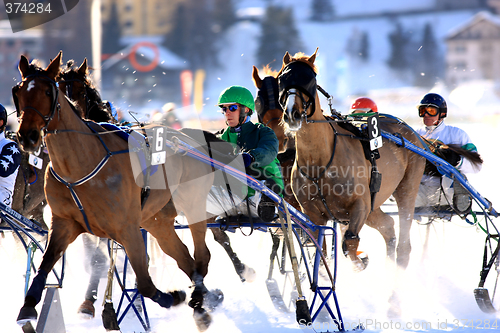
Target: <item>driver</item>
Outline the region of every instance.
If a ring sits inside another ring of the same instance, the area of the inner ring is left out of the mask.
[[[247,174],[248,174],[259,180],[263,180],[266,186],[279,195],[281,195],[284,185],[281,171],[281,167],[277,158],[279,142],[273,130],[260,123],[253,124],[250,120],[251,116],[255,107],[254,99],[252,93],[244,87],[240,86],[231,86],[221,92],[217,103],[225,117],[226,123],[229,126],[217,135],[223,140],[232,143],[242,156]],[[258,204],[258,215],[263,221],[268,222],[273,221],[275,214],[275,202],[263,194]],[[254,196],[255,192],[252,188],[248,188],[247,198]]]
[[[426,139],[438,140],[440,144],[448,145],[453,144],[457,145],[466,150],[473,152],[477,152],[477,148],[472,142],[468,134],[463,129],[445,124],[444,119],[447,115],[447,104],[443,97],[435,93],[428,93],[422,99],[418,107],[419,116],[423,119],[424,127],[416,132]],[[447,205],[453,203],[455,208],[459,213],[463,213],[470,208],[471,200],[469,193],[463,188],[458,181],[451,185],[451,180],[447,177],[443,177],[438,173],[424,173],[422,178],[416,203],[416,207],[426,206]],[[481,164],[474,164],[467,158],[458,154],[452,150],[448,149],[440,149],[444,159],[462,173],[478,173],[481,169]],[[443,189],[446,197],[442,195],[441,188]]]

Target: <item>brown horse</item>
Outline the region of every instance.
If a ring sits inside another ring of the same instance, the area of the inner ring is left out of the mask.
[[[115,122],[113,115],[107,104],[102,101],[99,93],[91,81],[86,57],[78,68],[74,67],[74,61],[68,61],[65,68],[63,68],[58,77],[60,89],[65,92],[67,96],[75,102],[81,112],[81,117],[98,122]],[[79,312],[85,313],[93,316],[95,311],[93,304],[96,298],[98,285],[101,275],[98,271],[102,265],[103,260],[101,252],[95,245],[96,242],[92,239],[90,235],[85,235],[84,242],[86,251],[96,259],[92,259],[92,263],[96,263],[97,267],[91,266],[92,270],[91,277],[86,295],[86,299],[79,308]],[[242,281],[247,281],[251,282],[256,272],[250,267],[241,262],[237,255],[232,249],[229,238],[225,232],[218,228],[211,228],[215,240],[223,247],[230,258],[238,275]],[[163,210],[168,219],[174,223],[177,213],[174,205],[171,200]],[[200,141],[210,140],[205,136]],[[206,222],[212,223],[215,217]]]
[[[317,90],[315,61],[317,49],[311,57],[300,53],[293,57],[287,52],[284,57],[282,67],[278,76],[280,102],[284,110],[283,118],[291,132],[295,133],[296,143],[296,158],[292,173],[292,188],[304,212],[316,224],[324,225],[329,220],[339,221],[347,224],[342,245],[344,252],[351,260],[357,269],[364,269],[365,265],[357,255],[360,230],[365,223],[379,231],[386,242],[388,258],[396,258],[396,240],[393,219],[379,208],[393,194],[398,204],[400,225],[399,241],[397,247],[397,264],[404,268],[408,265],[411,248],[410,243],[410,229],[413,217],[415,201],[425,165],[425,159],[418,155],[387,141],[378,149],[380,156],[376,161],[375,169],[365,155],[361,141],[355,138],[353,134],[340,125],[343,119],[328,119],[323,115]],[[421,146],[417,136],[408,128],[388,118],[381,117],[380,122],[380,129],[392,133],[399,133],[416,145]],[[371,179],[381,175],[380,188],[372,203]],[[371,173],[378,170],[379,174]]]
[[[69,60],[60,72],[56,80],[59,84],[61,91],[65,92],[66,96],[76,103],[77,110],[82,118],[98,122],[107,122],[114,123],[115,121],[111,111],[108,107],[102,100],[99,93],[91,81],[88,69],[86,57],[79,68],[74,68],[74,60]],[[85,299],[79,307],[77,312],[94,317],[95,313],[94,303],[97,299],[97,295],[100,279],[107,276],[107,247],[108,239],[95,237],[89,234],[83,234],[82,239],[85,253],[85,257],[88,261],[86,268],[90,273],[90,278],[85,295]]]
[[[111,238],[122,244],[126,251],[137,278],[137,286],[140,293],[166,308],[180,303],[184,297],[184,292],[163,293],[155,287],[148,273],[144,244],[140,230],[141,226],[156,237],[163,251],[177,261],[179,267],[188,275],[196,286],[189,304],[195,309],[195,315],[204,321],[209,319],[203,307],[203,296],[207,290],[203,283],[203,278],[207,273],[210,254],[205,243],[206,225],[206,198],[213,181],[213,175],[209,166],[179,154],[170,154],[166,162],[151,179],[152,183],[165,185],[163,189],[152,189],[149,198],[141,210],[141,187],[137,185],[133,167],[141,169],[138,156],[129,152],[127,142],[116,135],[109,135],[99,126],[83,121],[72,104],[60,90],[55,80],[60,70],[62,52],[44,69],[30,63],[22,55],[19,66],[23,81],[13,89],[13,95],[20,118],[20,125],[17,134],[22,148],[27,151],[37,151],[43,138],[47,145],[52,166],[45,176],[45,193],[52,212],[49,242],[37,275],[31,284],[17,321],[22,323],[37,317],[35,307],[40,300],[47,275],[70,243],[81,233],[91,232],[100,237]],[[189,223],[195,247],[193,260],[188,250],[177,235],[173,223],[166,223],[164,208],[170,199],[174,197],[177,209],[183,211]],[[178,184],[174,189],[169,184]],[[164,177],[168,174],[168,183]]]

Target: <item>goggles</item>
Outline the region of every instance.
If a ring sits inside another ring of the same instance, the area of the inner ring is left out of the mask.
[[[226,113],[229,109],[229,111],[234,112],[237,110],[238,110],[239,106],[236,104],[232,104],[234,105],[225,106],[221,106],[221,109],[223,113]]]
[[[426,113],[427,114],[430,116],[434,116],[438,115],[439,111],[437,107],[431,106],[421,105],[423,106],[419,106],[418,111],[419,109],[419,117],[424,117]]]

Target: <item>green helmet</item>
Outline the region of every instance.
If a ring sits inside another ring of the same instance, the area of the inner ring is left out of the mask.
[[[218,101],[218,105],[230,103],[237,103],[245,106],[251,110],[248,113],[250,116],[255,108],[254,98],[251,92],[247,88],[240,86],[234,85],[224,90],[220,95]]]

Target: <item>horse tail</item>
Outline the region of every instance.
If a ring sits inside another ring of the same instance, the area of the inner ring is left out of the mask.
[[[462,148],[462,146],[458,144],[447,144],[449,145],[444,144],[440,141],[435,139],[428,139],[421,137],[423,141],[427,144],[431,151],[435,154],[437,153],[438,156],[443,157],[439,153],[439,149],[449,149],[467,159],[471,162],[474,167],[477,167],[483,164],[483,160],[480,155],[477,151],[473,151]]]
[[[470,161],[474,167],[478,167],[482,165],[483,161],[483,160],[480,155],[477,151],[472,151],[462,148],[460,145],[456,144],[448,144],[450,145],[446,145],[449,149],[460,155]]]

